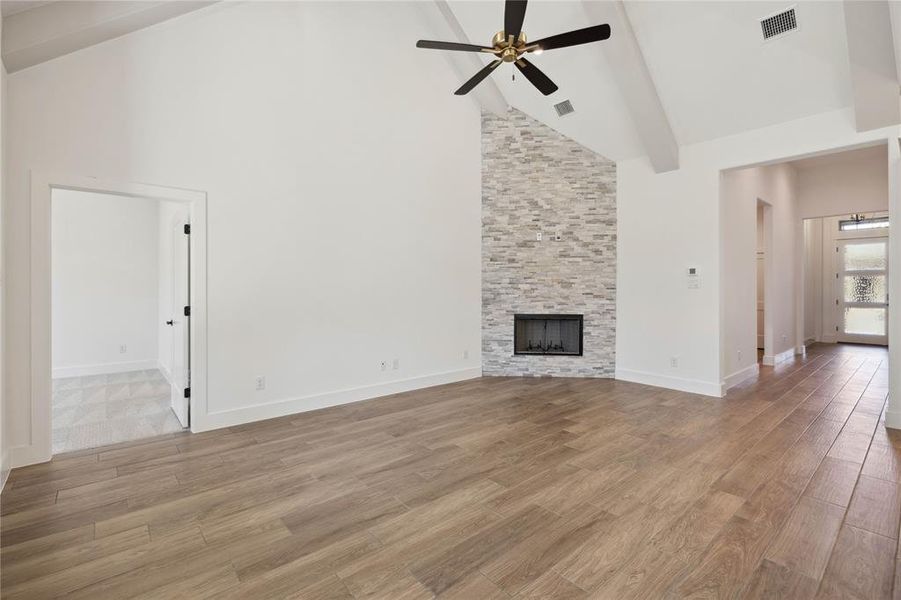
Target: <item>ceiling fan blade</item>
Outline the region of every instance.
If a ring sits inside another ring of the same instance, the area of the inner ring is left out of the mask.
[[[533,64],[524,58],[519,58],[515,63],[517,67],[522,73],[542,94],[546,96],[551,94],[557,90],[558,86],[552,81],[539,69]]]
[[[457,51],[478,52],[487,52],[494,53],[496,49],[487,47],[470,44],[451,42],[424,40],[420,40],[416,42],[416,47],[420,48]]]
[[[534,51],[539,49],[543,51],[595,42],[605,40],[609,38],[611,34],[611,30],[608,24],[595,26],[572,31],[548,37],[528,44],[529,51]]]
[[[504,25],[504,32],[508,39],[512,35],[515,43],[521,32],[525,16],[527,4],[527,0],[506,0],[505,6]]]
[[[455,95],[465,95],[489,75],[502,61],[500,60],[496,60],[491,62],[465,83],[459,89],[455,91]]]

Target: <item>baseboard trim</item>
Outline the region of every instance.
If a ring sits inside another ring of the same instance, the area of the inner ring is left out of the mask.
[[[639,371],[618,368],[615,372],[615,379],[652,386],[705,395],[715,397],[722,397],[724,391],[721,383],[681,378]]]
[[[728,390],[742,382],[753,377],[756,377],[759,373],[759,365],[754,363],[731,374],[725,377],[722,383],[723,390]]]
[[[172,378],[169,369],[164,366],[161,362],[157,361],[157,367],[160,372],[163,376],[166,381],[172,386]]]
[[[192,423],[192,431],[198,432],[211,430],[305,412],[420,389],[482,377],[481,366],[464,369],[387,382],[296,398],[287,399],[270,403],[206,414]]]
[[[53,368],[52,373],[53,378],[78,377],[117,373],[132,371],[154,369],[159,367],[159,361],[152,359],[148,360],[132,361],[113,363],[87,365]]]
[[[9,476],[11,469],[9,465],[9,453],[5,448],[0,455],[0,493],[2,493]]]
[[[774,355],[764,355],[762,358],[762,364],[769,366],[774,366],[779,364],[794,357],[796,353],[796,348],[792,348]]]
[[[11,469],[49,461],[52,457],[49,446],[40,448],[33,444],[31,445],[14,447],[9,449],[9,468]]]
[[[887,410],[885,414],[885,426],[891,429],[901,430],[901,411],[889,411]]]

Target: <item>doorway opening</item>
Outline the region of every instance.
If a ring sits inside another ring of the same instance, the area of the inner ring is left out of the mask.
[[[865,146],[818,155],[723,170],[721,181],[721,222],[723,294],[721,300],[723,324],[721,368],[723,392],[780,364],[800,360],[814,343],[888,345],[889,300],[888,217],[889,189],[889,147],[884,141]]]
[[[757,359],[760,364],[772,364],[773,351],[772,346],[772,324],[768,321],[767,306],[767,283],[770,254],[768,247],[772,238],[772,206],[758,197],[757,202],[756,235],[756,321]]]
[[[806,277],[804,283],[805,339],[811,342],[868,344],[884,346],[888,344],[889,299],[888,284],[890,265],[888,247],[889,223],[885,211],[869,212],[804,219]]]
[[[51,193],[51,329],[52,391],[51,395],[52,453],[58,453],[96,447],[179,431],[190,426],[189,394],[190,326],[190,273],[189,208],[186,204],[157,199],[69,189],[53,189]]]

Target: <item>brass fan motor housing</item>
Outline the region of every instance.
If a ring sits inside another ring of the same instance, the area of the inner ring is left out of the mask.
[[[521,32],[518,39],[515,44],[512,36],[506,36],[504,31],[499,31],[492,37],[491,45],[495,50],[496,55],[505,62],[515,62],[521,54],[527,51],[527,40],[525,32]]]

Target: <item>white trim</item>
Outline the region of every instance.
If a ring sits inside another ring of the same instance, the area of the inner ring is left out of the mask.
[[[892,405],[891,399],[892,395],[890,390],[889,392],[887,402],[887,408],[885,412],[885,427],[892,429],[901,430],[901,411],[894,411],[889,409]]]
[[[0,454],[0,493],[2,493],[11,470],[9,464],[9,452],[4,448]]]
[[[759,374],[759,365],[755,363],[735,372],[727,376],[722,383],[722,389],[727,390],[748,379],[755,377]]]
[[[30,237],[31,241],[29,318],[30,322],[30,348],[26,350],[30,364],[30,392],[27,400],[30,405],[30,429],[27,433],[28,444],[10,449],[10,466],[15,467],[47,461],[51,458],[51,263],[51,196],[53,188],[113,194],[122,196],[181,202],[190,205],[192,267],[191,273],[192,306],[191,329],[192,346],[191,355],[192,370],[191,411],[200,423],[207,412],[207,293],[207,196],[205,192],[171,187],[107,180],[90,177],[42,173],[32,170],[30,174]]]
[[[159,365],[157,360],[147,359],[147,360],[88,365],[78,365],[74,366],[53,368],[52,375],[53,379],[119,373],[143,370],[157,369]]]
[[[270,403],[207,414],[203,421],[203,429],[191,428],[195,431],[205,431],[294,414],[344,404],[366,400],[378,397],[482,377],[481,367],[475,367],[398,380],[295,398],[286,399]]]
[[[9,465],[11,469],[49,461],[52,457],[52,452],[50,448],[40,445],[33,444],[14,447],[9,449]]]
[[[170,372],[168,368],[160,361],[156,361],[156,367],[170,386],[172,385],[172,377]]]
[[[715,397],[723,397],[724,390],[721,383],[682,378],[639,371],[617,368],[615,372],[615,379],[624,381],[700,394]]]
[[[791,348],[772,356],[763,355],[762,360],[762,364],[769,366],[774,366],[791,359],[796,355],[796,348]]]

